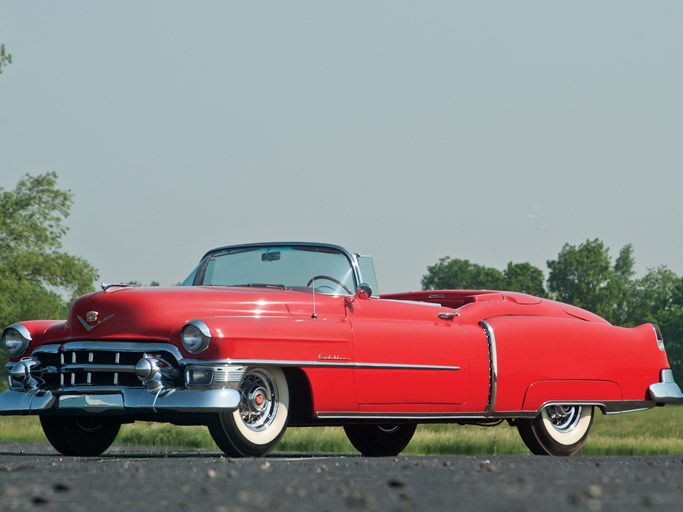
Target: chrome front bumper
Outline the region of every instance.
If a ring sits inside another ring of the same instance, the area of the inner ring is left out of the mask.
[[[676,383],[674,379],[672,370],[666,369],[667,370],[662,370],[659,383],[653,384],[649,387],[649,391],[650,399],[658,404],[677,403],[683,403],[683,394],[680,388]]]
[[[227,388],[215,389],[167,389],[158,394],[152,394],[146,389],[124,389],[101,391],[71,390],[63,392],[40,391],[36,390],[26,391],[8,390],[0,394],[0,415],[24,415],[49,413],[62,414],[104,413],[122,414],[169,412],[187,413],[218,412],[237,408],[241,397],[237,390]]]
[[[185,413],[218,412],[237,408],[240,401],[239,385],[246,367],[231,364],[227,361],[206,361],[182,359],[177,349],[169,344],[143,344],[120,342],[72,342],[61,345],[51,345],[37,348],[31,356],[6,365],[9,389],[0,395],[0,415],[63,414],[107,413],[114,414],[138,414],[164,412]]]

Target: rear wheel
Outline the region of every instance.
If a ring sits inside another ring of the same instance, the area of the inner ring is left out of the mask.
[[[287,380],[280,368],[252,368],[246,372],[239,386],[241,399],[237,409],[219,413],[209,425],[210,434],[219,448],[227,455],[233,457],[258,457],[269,453],[278,443],[285,432],[288,420],[289,396]]]
[[[84,416],[41,416],[40,419],[42,428],[49,442],[57,451],[66,456],[96,456],[101,454],[109,448],[117,436],[120,428],[120,422],[107,418]]]
[[[587,439],[593,420],[593,406],[565,405],[552,405],[544,408],[536,418],[529,420],[517,420],[516,424],[521,437],[525,444],[534,454],[539,455],[569,456],[574,454],[580,449]]]
[[[399,425],[345,425],[344,430],[351,444],[363,455],[373,457],[398,455],[410,442],[416,429],[417,425],[413,424],[401,424]]]

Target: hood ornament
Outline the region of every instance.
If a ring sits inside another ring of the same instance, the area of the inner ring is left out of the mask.
[[[118,288],[121,287],[126,288],[124,287],[129,287],[132,285],[120,283],[111,283],[101,282],[100,286],[103,292],[105,292],[114,287]]]

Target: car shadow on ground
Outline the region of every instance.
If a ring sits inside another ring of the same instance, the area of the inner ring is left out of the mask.
[[[132,446],[130,447],[121,447],[110,450],[99,456],[81,457],[76,458],[103,459],[215,459],[256,460],[252,457],[237,459],[229,457],[221,452],[205,451],[191,451],[176,447],[142,447]],[[64,458],[65,456],[57,452],[48,445],[0,445],[0,457],[10,456],[15,457],[37,457]],[[343,458],[362,457],[357,453],[342,454],[338,453],[304,453],[276,452],[257,459],[292,459]]]

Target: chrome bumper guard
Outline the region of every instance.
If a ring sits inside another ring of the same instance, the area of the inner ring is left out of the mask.
[[[650,399],[658,404],[677,403],[683,403],[683,394],[680,388],[676,383],[674,379],[672,370],[666,369],[661,371],[660,379],[660,383],[652,384],[649,388]]]

